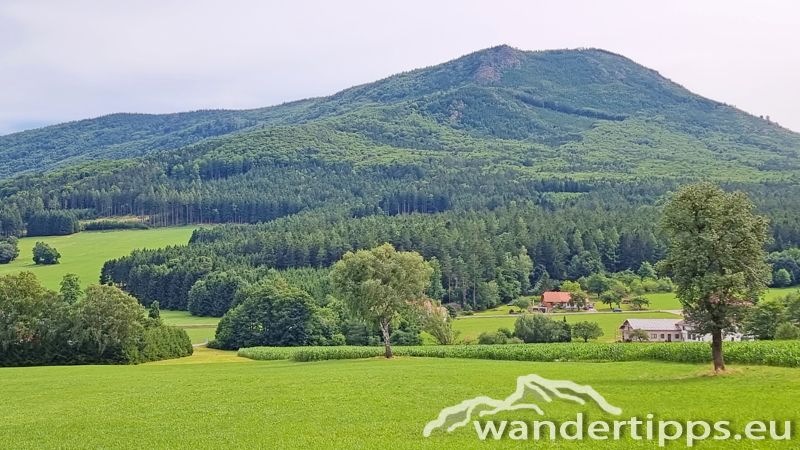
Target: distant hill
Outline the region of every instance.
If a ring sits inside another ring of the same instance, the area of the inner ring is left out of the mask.
[[[699,96],[622,56],[595,49],[526,52],[503,46],[483,50],[440,65],[392,76],[374,83],[353,87],[334,95],[246,111],[201,111],[163,115],[117,114],[31,130],[0,137],[0,179],[22,173],[47,172],[99,159],[125,159],[184,147],[201,142],[218,142],[225,146],[271,144],[277,134],[302,135],[316,129],[314,123],[371,146],[384,144],[395,148],[440,151],[463,151],[482,147],[526,149],[527,155],[515,161],[545,172],[584,174],[665,174],[686,175],[702,168],[720,177],[740,179],[771,178],[799,169],[800,136],[736,109]],[[329,151],[343,154],[352,151],[349,144]],[[286,145],[293,146],[295,142],[280,140]]]

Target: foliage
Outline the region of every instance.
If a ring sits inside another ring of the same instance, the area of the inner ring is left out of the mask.
[[[19,366],[67,364],[130,364],[191,355],[193,350],[186,332],[145,317],[144,310],[135,299],[114,287],[93,285],[88,288],[84,296],[71,303],[66,300],[67,296],[43,288],[31,272],[22,272],[18,274],[0,276],[0,366]]]
[[[672,279],[678,284],[677,295],[683,305],[687,320],[698,333],[711,333],[715,370],[724,370],[721,341],[723,330],[735,329],[741,318],[747,299],[757,298],[764,290],[770,274],[770,267],[764,262],[766,255],[763,249],[767,236],[767,219],[752,213],[754,206],[743,192],[727,193],[709,182],[683,188],[664,208],[662,224],[670,239],[671,245],[668,258],[661,263],[662,270],[673,274]]]
[[[479,335],[478,340],[479,345],[492,345],[507,344],[509,338],[503,333],[499,331],[494,332],[484,332]]]
[[[158,301],[154,301],[154,303],[153,301],[148,309],[148,317],[154,319],[161,319],[160,306]]]
[[[63,300],[71,305],[78,301],[84,295],[79,278],[76,274],[67,273],[62,279],[60,286],[60,293]]]
[[[401,356],[528,361],[548,362],[589,361],[625,362],[632,361],[661,361],[677,363],[707,363],[713,361],[711,349],[706,343],[693,342],[669,343],[618,343],[614,344],[592,343],[575,343],[510,345],[424,346],[395,348],[395,355]],[[800,341],[751,341],[747,342],[725,342],[724,347],[728,361],[735,364],[766,365],[788,367],[800,367]],[[268,360],[285,359],[301,362],[340,359],[368,358],[382,355],[382,349],[373,347],[299,347],[294,349],[263,347],[240,349],[239,355],[247,358]]]
[[[8,264],[19,256],[20,251],[18,245],[18,240],[15,236],[10,236],[4,239],[0,239],[0,264]]]
[[[422,300],[433,270],[419,254],[410,252],[397,252],[392,245],[388,243],[369,251],[361,250],[355,253],[349,252],[344,255],[341,261],[336,263],[331,272],[331,281],[346,302],[353,314],[380,326],[385,346],[385,354],[387,358],[391,357],[389,324],[396,314],[410,305]]]
[[[97,220],[95,221],[85,222],[80,225],[81,230],[86,231],[122,230],[131,229],[148,229],[151,227],[146,223],[133,220]]]
[[[47,236],[68,235],[76,233],[81,229],[76,215],[70,211],[54,210],[50,211],[46,210],[31,215],[27,222],[26,235],[30,237],[41,236]]]
[[[455,315],[454,311],[451,313],[450,309],[436,305],[431,302],[425,302],[421,308],[420,315],[420,323],[422,330],[434,337],[440,345],[452,345],[456,343],[461,331],[454,330],[452,326]]]
[[[629,334],[629,339],[632,341],[644,342],[649,341],[650,335],[647,331],[640,329],[633,329]]]
[[[604,334],[600,326],[595,322],[582,321],[584,322],[578,322],[571,325],[571,329],[572,337],[576,339],[583,339],[585,343],[590,339],[597,339],[603,336]]]
[[[58,264],[61,256],[59,252],[54,248],[43,242],[37,242],[33,249],[33,260],[35,264],[49,265]]]
[[[800,327],[798,327],[789,322],[782,322],[776,329],[774,336],[774,340],[796,340],[800,339]]]
[[[632,298],[631,297],[630,303],[631,305],[640,310],[644,307],[650,305],[650,301],[647,297],[639,295]]]
[[[219,322],[216,333],[216,339],[212,343],[213,348],[228,349],[235,349],[252,346],[297,346],[306,345],[313,340],[313,323],[316,307],[309,294],[296,287],[288,285],[284,279],[264,280],[256,284],[245,287],[239,292],[243,299],[236,307],[228,311]]]
[[[545,315],[538,313],[532,314],[522,314],[516,319],[514,327],[514,336],[522,340],[526,343],[567,342],[572,340],[570,325],[563,321],[556,321]]]
[[[792,285],[793,281],[792,276],[789,271],[784,268],[780,268],[774,272],[772,282],[772,286],[777,287],[786,287]]]

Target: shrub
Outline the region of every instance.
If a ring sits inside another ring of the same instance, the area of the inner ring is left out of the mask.
[[[513,337],[513,333],[509,328],[505,327],[500,327],[499,329],[498,327],[498,332],[502,333],[509,339]]]
[[[336,334],[331,337],[330,341],[330,345],[335,346],[342,346],[346,345],[346,340],[344,335],[342,334]]]
[[[82,230],[87,231],[115,230],[124,229],[150,229],[149,225],[143,222],[137,221],[128,221],[106,220],[98,220],[96,221],[86,222],[81,225]]]
[[[556,321],[542,314],[537,313],[535,314],[523,314],[518,317],[515,323],[514,336],[528,343],[563,342],[567,342],[571,341],[571,331],[570,327],[566,322]]]
[[[795,340],[800,339],[800,328],[791,324],[791,323],[786,322],[779,325],[775,333],[774,340]]]
[[[9,263],[15,259],[19,256],[18,239],[12,236],[0,241],[0,264],[5,264]]]
[[[480,335],[477,342],[481,345],[491,345],[506,344],[509,338],[502,332],[497,331],[495,332],[485,332]]]
[[[513,337],[509,339],[507,343],[510,344],[524,344],[524,340],[523,342],[521,339],[514,337]]]
[[[33,260],[35,264],[51,265],[59,263],[60,253],[54,248],[43,242],[37,242],[33,249]]]

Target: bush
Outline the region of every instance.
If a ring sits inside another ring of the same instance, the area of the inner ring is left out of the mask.
[[[0,326],[0,366],[21,366],[71,364],[130,364],[191,355],[194,349],[185,330],[165,325],[158,319],[147,318],[143,307],[134,298],[114,287],[93,285],[86,289],[86,294],[73,304],[57,293],[43,288],[31,272],[0,277],[0,317],[5,317]]]
[[[513,337],[508,340],[508,344],[524,344],[524,340],[523,342],[521,339],[514,337]]]
[[[61,256],[59,252],[54,248],[43,242],[37,242],[33,249],[33,260],[35,264],[49,265],[58,264]]]
[[[513,332],[509,329],[506,327],[500,327],[499,329],[498,327],[498,332],[502,333],[509,339],[513,337]]]
[[[12,236],[0,241],[0,264],[5,264],[9,263],[15,259],[19,256],[18,239]]]
[[[307,345],[311,341],[310,328],[316,308],[310,295],[297,287],[290,286],[282,279],[276,280],[264,280],[260,283],[243,288],[237,295],[244,299],[240,304],[226,313],[219,322],[214,343],[215,348],[234,350],[244,347],[255,346],[296,346]]]
[[[774,336],[774,340],[795,340],[800,339],[800,328],[791,324],[792,323],[785,322],[778,326]]]
[[[528,343],[565,342],[571,341],[571,331],[570,326],[566,322],[556,321],[542,314],[536,313],[534,314],[522,314],[516,319],[514,332],[514,336]]]
[[[571,361],[621,362],[634,361],[660,361],[682,363],[704,364],[713,361],[709,343],[697,342],[678,343],[626,343],[580,343],[502,345],[415,346],[393,348],[393,353],[397,356],[506,360],[544,362]],[[747,342],[724,342],[723,346],[726,362],[733,364],[764,365],[787,367],[800,367],[800,341],[751,341]],[[383,348],[349,347],[246,348],[239,351],[239,356],[262,360],[274,360],[287,359],[295,361],[312,361],[334,359],[353,359],[383,356]]]
[[[150,229],[149,225],[143,222],[135,221],[98,220],[96,221],[86,222],[81,225],[82,230],[87,231],[117,230],[124,229]]]
[[[513,306],[520,309],[521,310],[527,310],[531,305],[531,298],[529,297],[519,297],[512,302]]]
[[[493,345],[506,344],[509,338],[502,332],[497,331],[495,332],[485,332],[480,335],[477,342],[481,345]]]
[[[331,337],[330,341],[330,345],[335,346],[342,346],[346,345],[346,340],[344,335],[342,334],[336,334]]]

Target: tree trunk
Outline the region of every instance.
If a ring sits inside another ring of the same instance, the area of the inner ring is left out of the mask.
[[[714,370],[718,372],[720,371],[724,371],[725,369],[723,354],[722,349],[722,330],[717,329],[712,331],[712,353],[714,365]]]
[[[389,320],[381,320],[380,325],[383,336],[385,347],[385,356],[387,359],[393,357],[390,345],[389,324]]]

